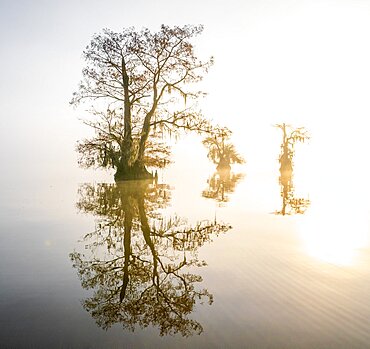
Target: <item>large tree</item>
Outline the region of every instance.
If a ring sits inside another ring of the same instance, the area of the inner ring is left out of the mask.
[[[202,61],[195,54],[192,39],[203,31],[203,27],[188,25],[181,27],[171,27],[162,25],[159,31],[154,33],[146,28],[140,31],[130,28],[117,33],[107,29],[95,35],[83,53],[86,65],[83,71],[83,78],[70,104],[76,105],[83,101],[94,101],[91,119],[85,122],[95,130],[94,136],[79,143],[77,148],[81,156],[80,163],[85,166],[110,167],[116,170],[115,179],[119,180],[147,178],[151,176],[145,166],[162,166],[168,161],[169,149],[163,141],[163,135],[176,133],[180,130],[209,131],[209,123],[196,108],[196,100],[205,93],[196,90],[196,83],[200,82],[213,62],[212,58]]]

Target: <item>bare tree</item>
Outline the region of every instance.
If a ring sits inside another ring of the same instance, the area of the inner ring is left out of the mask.
[[[110,167],[116,169],[115,180],[138,179],[151,177],[145,166],[152,165],[159,166],[165,164],[169,154],[169,149],[161,140],[163,135],[177,133],[181,130],[200,131],[209,131],[209,123],[197,109],[196,100],[205,93],[195,89],[195,85],[200,81],[213,63],[212,58],[202,62],[195,54],[191,40],[202,32],[203,27],[188,25],[181,27],[171,27],[162,25],[159,31],[154,33],[147,29],[137,31],[132,27],[117,33],[107,29],[95,35],[83,53],[87,65],[83,70],[83,78],[70,104],[76,105],[83,101],[89,100],[95,102],[92,120],[86,121],[86,124],[95,129],[95,136],[79,143],[77,149],[81,156],[80,163],[85,166]]]

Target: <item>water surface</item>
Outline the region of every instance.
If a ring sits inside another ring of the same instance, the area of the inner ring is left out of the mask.
[[[0,330],[2,346],[12,348],[170,348],[176,347],[203,348],[215,347],[250,348],[367,348],[370,344],[370,299],[367,294],[370,284],[368,206],[355,207],[339,194],[334,201],[331,190],[317,192],[308,186],[299,193],[299,177],[295,183],[295,197],[309,198],[310,204],[303,215],[290,208],[289,214],[281,215],[284,201],[278,179],[279,173],[252,174],[240,168],[224,178],[213,171],[195,170],[191,177],[182,172],[174,176],[172,170],[160,175],[157,183],[70,182],[3,185],[0,221],[0,288]]]

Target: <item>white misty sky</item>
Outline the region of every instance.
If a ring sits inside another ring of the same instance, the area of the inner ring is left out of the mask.
[[[331,1],[249,0],[209,1],[148,1],[10,1],[0,0],[0,78],[0,157],[3,179],[16,178],[20,170],[26,170],[29,176],[36,178],[52,178],[64,174],[67,178],[84,177],[76,167],[75,141],[88,132],[78,120],[85,108],[74,110],[68,103],[81,77],[82,52],[94,33],[106,27],[116,30],[128,26],[158,28],[160,24],[205,24],[205,31],[197,41],[200,56],[215,56],[215,65],[205,79],[204,86],[209,95],[201,102],[206,115],[230,127],[234,132],[235,142],[248,161],[248,171],[263,171],[275,167],[280,134],[272,125],[279,122],[289,122],[296,126],[305,126],[312,132],[313,138],[307,161],[321,169],[328,167],[340,168],[344,161],[352,166],[339,175],[341,179],[367,175],[370,80],[370,2],[353,0]],[[365,171],[354,174],[354,169]],[[186,148],[180,145],[179,153]]]

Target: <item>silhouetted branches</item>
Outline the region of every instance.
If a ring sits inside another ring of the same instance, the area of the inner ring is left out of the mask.
[[[137,31],[132,27],[117,33],[105,28],[101,33],[95,35],[84,51],[86,65],[82,72],[83,78],[78,89],[74,94],[71,102],[74,106],[86,100],[95,101],[95,105],[103,105],[105,112],[92,112],[93,118],[85,123],[95,130],[95,137],[83,141],[76,147],[81,156],[80,163],[84,166],[111,167],[116,169],[116,179],[146,178],[147,172],[144,166],[162,166],[164,158],[168,159],[169,149],[163,143],[158,143],[158,136],[177,133],[182,130],[201,132],[209,130],[210,125],[197,108],[196,101],[205,93],[194,89],[195,84],[201,81],[213,62],[213,57],[203,62],[195,54],[191,39],[202,32],[203,27],[187,25],[182,27],[162,25],[159,31],[154,33],[147,29]]]

